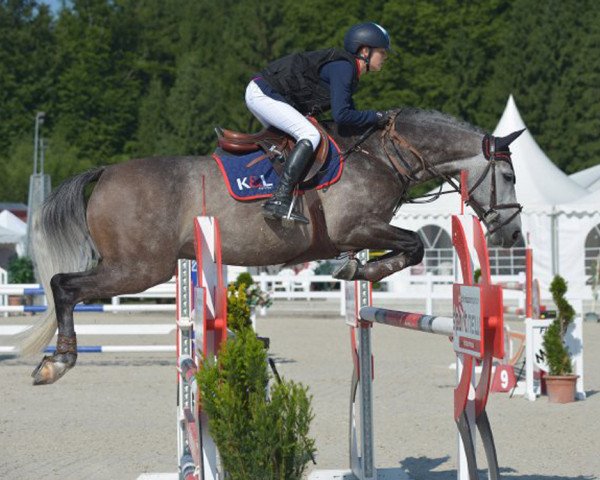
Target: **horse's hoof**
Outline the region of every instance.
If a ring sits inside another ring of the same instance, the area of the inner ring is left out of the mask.
[[[360,264],[358,260],[354,259],[350,259],[332,272],[332,276],[337,279],[349,281],[354,280],[358,271]]]
[[[37,367],[36,367],[31,376],[34,378],[33,383],[35,385],[39,385],[52,384],[61,378],[69,368],[65,363],[55,360],[53,357],[45,356]]]

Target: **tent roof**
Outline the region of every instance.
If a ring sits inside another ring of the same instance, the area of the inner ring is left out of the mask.
[[[23,235],[19,234],[1,226],[0,227],[0,244],[17,244],[23,239]]]
[[[20,219],[15,215],[8,210],[3,210],[0,214],[0,227],[21,235],[26,235],[27,231],[27,224]]]
[[[589,192],[566,175],[550,160],[537,144],[529,131],[525,130],[510,146],[517,180],[516,185],[517,200],[524,206],[524,213],[546,213],[551,211],[554,205],[573,201],[586,196]],[[423,205],[413,204],[402,206],[397,216],[446,216],[458,212],[460,203],[458,195],[451,195],[442,200]],[[510,95],[501,118],[494,132],[495,136],[505,136],[514,131],[526,128],[512,95]],[[450,189],[446,184],[444,190]],[[431,193],[438,191],[434,189]]]
[[[600,190],[600,164],[598,164],[570,175],[569,178],[581,186],[591,191],[595,191]]]
[[[26,223],[22,221],[8,210],[5,210],[0,213],[0,244],[17,244],[25,239],[27,228]]]
[[[600,209],[600,189],[589,193],[585,196],[557,206],[558,213],[585,215],[595,215],[599,213]]]
[[[589,192],[572,180],[551,161],[536,143],[530,132],[526,130],[510,147],[517,180],[516,186],[517,198],[527,212],[529,204],[535,209],[544,206],[550,206],[571,201],[584,196]],[[526,128],[512,95],[510,95],[503,114],[494,132],[498,136],[504,136],[516,130]]]

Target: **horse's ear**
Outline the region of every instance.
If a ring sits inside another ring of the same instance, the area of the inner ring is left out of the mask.
[[[496,137],[495,145],[497,151],[508,150],[509,145],[525,131],[524,129],[513,132],[505,137]]]

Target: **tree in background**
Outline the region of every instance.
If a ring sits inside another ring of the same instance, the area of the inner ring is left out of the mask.
[[[523,117],[539,144],[563,170],[571,172],[596,164],[600,156],[598,133],[600,126],[600,4],[592,0],[573,2],[521,0],[483,0],[478,2],[422,0],[418,2],[340,0],[295,2],[291,0],[223,0],[73,0],[54,17],[38,0],[0,0],[0,200],[26,201],[31,168],[33,127],[36,111],[47,112],[43,133],[48,142],[46,166],[55,183],[95,165],[108,164],[139,156],[210,153],[215,146],[214,127],[218,125],[243,130],[260,128],[245,108],[244,91],[249,78],[270,61],[294,51],[341,46],[347,27],[364,19],[379,22],[390,31],[395,52],[381,73],[364,77],[355,99],[358,107],[384,109],[406,105],[442,110],[489,130],[493,129],[510,93],[514,94]]]
[[[562,2],[558,0],[549,0],[540,3],[534,0],[515,0],[507,12],[508,21],[505,33],[502,37],[500,58],[495,70],[495,75],[499,80],[494,86],[497,96],[505,99],[507,91],[514,94],[525,122],[542,148],[559,167],[569,173],[596,164],[600,158],[600,144],[597,133],[600,129],[600,55],[600,5],[592,0],[583,0],[575,2]]]

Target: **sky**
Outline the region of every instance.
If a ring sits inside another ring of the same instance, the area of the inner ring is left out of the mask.
[[[50,5],[51,9],[53,13],[57,13],[60,9],[62,4],[65,0],[41,0],[40,4],[41,3],[45,3],[44,4]]]

